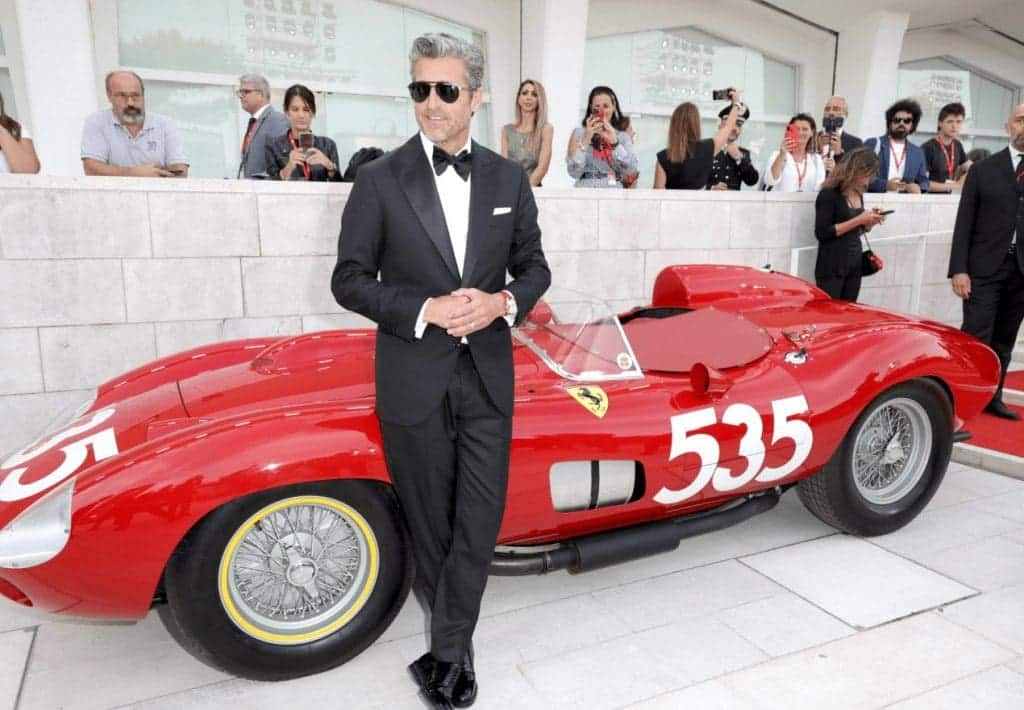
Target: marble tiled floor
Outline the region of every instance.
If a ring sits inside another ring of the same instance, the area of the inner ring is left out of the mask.
[[[809,515],[792,492],[773,511],[738,526],[684,542],[676,552],[576,576],[563,573],[534,578],[491,578],[476,639],[481,708],[689,708],[742,710],[768,708],[1008,709],[1024,708],[1024,482],[954,464],[933,503],[912,525],[893,535],[867,540],[837,534]],[[233,679],[196,661],[174,643],[154,614],[137,625],[82,625],[39,616],[0,601],[0,709],[37,710],[131,707],[140,709],[325,707],[338,708],[420,708],[403,666],[423,651],[423,615],[412,601],[376,645],[338,670],[289,682],[266,684]]]

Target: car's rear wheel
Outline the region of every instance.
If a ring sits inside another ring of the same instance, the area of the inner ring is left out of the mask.
[[[858,417],[833,456],[819,473],[800,481],[797,487],[799,496],[807,508],[820,519],[842,531],[863,536],[881,535],[899,529],[914,519],[931,499],[944,477],[952,449],[952,407],[942,388],[931,380],[916,380],[897,385],[880,394]]]
[[[173,635],[194,655],[233,674],[258,680],[277,680],[319,672],[341,664],[364,650],[388,627],[406,599],[412,577],[412,562],[397,504],[389,487],[370,481],[329,481],[269,490],[230,503],[208,514],[189,534],[169,561],[164,578],[168,604],[161,614]]]

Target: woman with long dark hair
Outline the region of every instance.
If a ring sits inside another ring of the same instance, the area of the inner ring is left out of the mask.
[[[266,143],[266,163],[269,176],[275,180],[335,181],[341,181],[341,174],[338,169],[338,155],[336,143],[329,137],[312,135],[311,125],[316,113],[315,97],[308,87],[296,83],[288,88],[284,97],[284,112],[290,123],[291,127],[287,133]]]
[[[529,176],[531,186],[540,187],[549,167],[552,151],[553,127],[547,121],[547,105],[544,87],[537,80],[525,79],[519,86],[516,97],[515,112],[516,122],[504,125],[501,134],[501,155],[520,163]]]
[[[656,155],[654,189],[685,189],[702,190],[707,188],[714,158],[726,145],[739,117],[746,110],[740,102],[739,93],[735,88],[729,88],[729,96],[733,104],[723,123],[713,137],[702,140],[699,109],[694,103],[686,102],[676,107],[670,120],[667,147]]]
[[[0,94],[0,174],[9,173],[39,173],[40,165],[31,138],[18,122],[6,114],[2,94]]]
[[[878,170],[878,159],[872,149],[860,147],[848,152],[825,181],[815,201],[815,233],[819,246],[815,268],[815,284],[834,298],[853,302],[858,298],[861,281],[861,236],[886,219],[879,209],[865,210],[863,206],[863,194]]]
[[[617,97],[612,89],[606,86],[595,86],[588,96],[587,111],[581,126],[575,129],[569,140],[566,158],[569,175],[576,180],[575,187],[623,188],[623,178],[628,180],[637,171],[637,159],[629,132],[629,118],[622,114]]]
[[[813,192],[819,190],[825,178],[827,170],[831,170],[835,164],[830,157],[826,162],[816,149],[816,122],[809,114],[801,113],[793,116],[790,120],[778,151],[773,152],[768,161],[764,176],[765,186],[776,191],[787,192]]]

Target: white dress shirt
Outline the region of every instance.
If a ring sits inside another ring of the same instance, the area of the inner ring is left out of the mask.
[[[460,276],[463,272],[468,236],[469,216],[472,174],[464,181],[453,167],[449,167],[441,175],[437,175],[433,167],[433,152],[435,144],[420,131],[420,136],[426,158],[435,182]],[[428,324],[424,319],[425,310],[430,300],[429,297],[423,304],[418,315],[414,333],[417,339],[421,338]],[[510,311],[511,315],[505,317],[507,324],[513,326],[516,310],[514,297],[511,297]],[[472,139],[467,139],[467,144],[451,155],[459,155],[462,151],[471,152]],[[460,342],[467,342],[464,336]]]
[[[780,151],[774,151],[768,159],[763,176],[764,184],[779,192],[814,192],[819,190],[825,178],[826,171],[822,157],[818,152],[805,153],[806,162],[802,161],[800,168],[806,170],[803,176],[803,182],[800,181],[800,171],[792,155],[787,152],[785,156],[784,163],[777,180],[772,174],[771,167]]]
[[[1009,147],[1012,170],[1015,175],[1021,157],[1024,153],[1015,149],[1011,143]],[[1018,235],[1015,229],[1011,242],[1012,245],[1016,245]],[[1023,197],[1018,199],[1024,199]]]
[[[906,140],[901,144],[895,144],[890,139],[889,144],[889,167],[887,180],[902,179],[904,175],[907,161],[908,143]],[[897,155],[901,158],[897,165]],[[902,144],[902,151],[897,149]]]

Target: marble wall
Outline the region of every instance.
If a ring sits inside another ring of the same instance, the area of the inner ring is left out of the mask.
[[[225,339],[272,336],[365,325],[367,321],[336,306],[329,289],[341,212],[350,187],[337,185],[225,181],[23,176],[0,176],[0,422],[0,454],[19,447],[38,433],[62,407],[105,380],[138,364],[196,345]],[[647,301],[658,271],[668,264],[709,262],[764,266],[790,272],[794,248],[813,247],[813,195],[746,192],[735,193],[577,190],[546,188],[537,191],[544,245],[556,284],[599,295],[621,310]],[[959,308],[945,277],[957,196],[869,196],[868,205],[883,204],[896,212],[873,235],[876,250],[887,263],[882,273],[865,281],[862,300],[900,310],[912,310],[948,323],[959,323]],[[800,252],[798,275],[812,277],[814,249]],[[889,243],[882,238],[924,233],[928,236]]]

